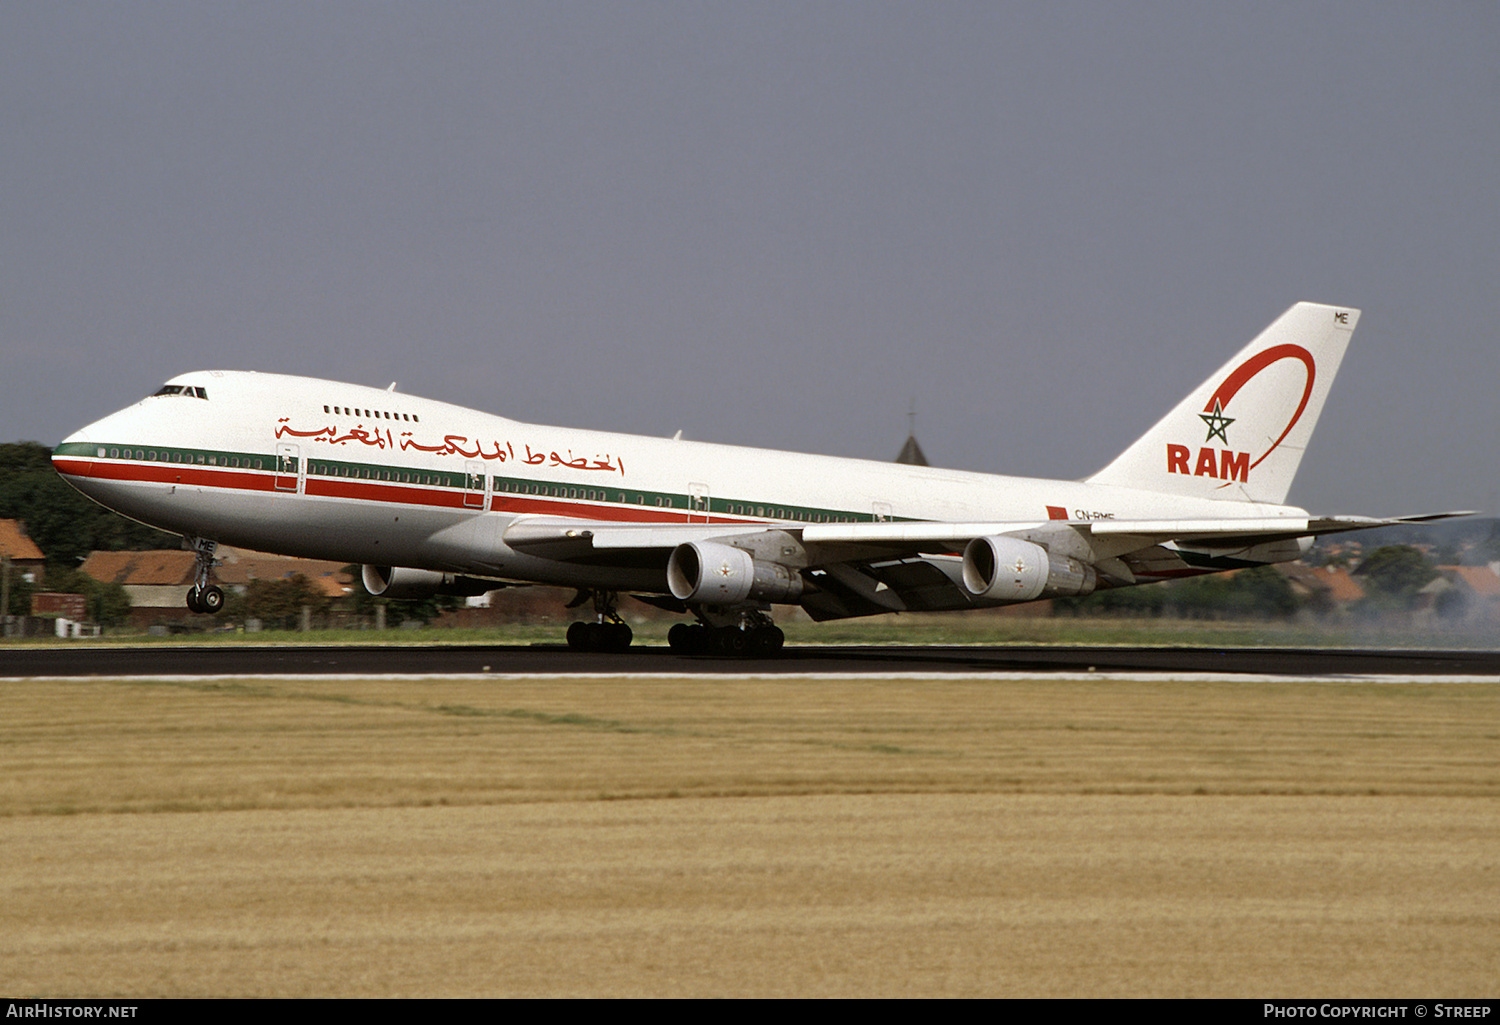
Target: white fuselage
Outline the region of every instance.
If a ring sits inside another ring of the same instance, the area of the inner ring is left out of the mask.
[[[591,565],[556,561],[518,552],[504,542],[505,532],[518,517],[571,518],[609,522],[735,524],[748,526],[893,520],[955,522],[1305,516],[1293,507],[1217,501],[1077,482],[1025,479],[897,464],[533,425],[392,391],[315,379],[249,372],[209,371],[182,375],[169,383],[180,391],[150,397],[67,437],[54,454],[55,465],[78,489],[110,508],[162,529],[255,549],[305,557],[577,586],[666,591],[661,565]]]

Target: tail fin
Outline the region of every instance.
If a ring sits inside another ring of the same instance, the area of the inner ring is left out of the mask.
[[[1134,488],[1184,496],[1276,504],[1283,504],[1359,315],[1359,310],[1303,302],[1292,307],[1108,466],[1086,480],[1091,483]]]

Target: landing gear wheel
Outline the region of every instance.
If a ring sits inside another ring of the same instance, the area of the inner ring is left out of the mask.
[[[606,628],[607,647],[603,650],[614,652],[624,652],[629,648],[633,640],[633,632],[629,626],[622,622],[605,624]]]
[[[578,621],[571,624],[567,632],[567,643],[571,650],[597,652],[622,652],[628,649],[633,639],[633,632],[629,626],[622,622],[611,622],[607,623]]]
[[[699,624],[677,623],[669,630],[668,637],[669,646],[674,652],[684,655],[702,655],[710,653],[712,633],[709,628]]]
[[[213,557],[217,545],[215,541],[187,535],[184,539],[185,545],[195,554],[194,585],[186,594],[186,606],[191,612],[203,614],[216,614],[224,608],[225,598],[222,589],[209,583],[211,571],[217,563]]]
[[[571,650],[598,652],[624,652],[629,648],[633,639],[633,631],[621,618],[617,611],[618,593],[596,589],[580,589],[574,600],[568,603],[567,608],[578,607],[592,598],[594,604],[596,617],[595,621],[576,621],[569,626],[566,635],[568,645]]]
[[[773,657],[780,653],[785,643],[785,635],[781,629],[763,620],[756,625],[752,619],[752,625],[745,627],[678,623],[670,628],[667,638],[671,651],[681,655],[713,655],[717,656],[762,658]]]
[[[596,652],[605,650],[608,634],[606,624],[594,622],[585,624],[585,628],[583,632],[583,649],[589,651]]]
[[[216,585],[211,585],[205,588],[194,587],[189,589],[186,596],[186,606],[192,612],[202,614],[216,614],[223,609],[225,601],[224,591]]]
[[[733,657],[742,657],[749,651],[749,637],[746,631],[738,627],[716,627],[711,636],[712,651],[716,654]]]
[[[769,657],[778,654],[784,645],[785,641],[785,636],[782,630],[774,626],[761,626],[750,629],[748,640],[748,650],[753,657]]]

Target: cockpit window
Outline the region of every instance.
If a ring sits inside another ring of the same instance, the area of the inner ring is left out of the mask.
[[[167,384],[157,391],[153,396],[169,396],[174,395],[204,399],[208,398],[205,387],[199,386],[190,386]]]

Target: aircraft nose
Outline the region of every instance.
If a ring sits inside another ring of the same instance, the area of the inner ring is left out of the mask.
[[[69,435],[52,450],[52,464],[59,473],[80,476],[88,475],[92,466],[93,446],[86,427]]]

